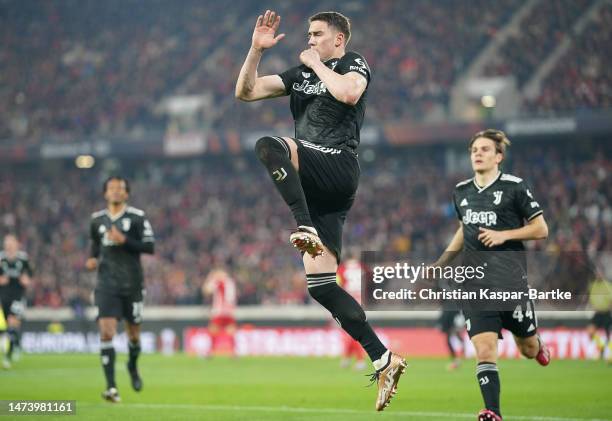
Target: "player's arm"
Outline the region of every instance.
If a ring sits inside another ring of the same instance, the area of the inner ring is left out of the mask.
[[[8,277],[4,274],[1,264],[0,266],[0,286],[8,284]]]
[[[464,242],[463,227],[461,223],[459,223],[459,226],[449,244],[444,252],[440,257],[432,266],[445,266],[454,260],[454,259],[463,249]]]
[[[545,239],[548,235],[548,227],[543,215],[543,211],[537,201],[535,201],[532,194],[523,181],[516,186],[514,193],[514,207],[527,222],[524,226],[516,229],[496,231],[480,227],[478,239],[487,247],[493,247],[502,244],[507,241],[521,241]]]
[[[210,296],[213,292],[213,288],[214,290],[213,284],[209,278],[207,276],[207,278],[203,284],[202,283],[201,293],[202,291],[202,296]]]
[[[134,238],[130,236],[121,234],[113,225],[112,229],[123,236],[123,240],[118,242],[124,245],[125,248],[132,252],[139,253],[154,254],[154,236],[151,224],[147,219],[143,219],[138,234],[138,238]]]
[[[24,267],[23,272],[20,277],[19,280],[20,284],[25,288],[27,288],[31,285],[32,270],[28,260],[24,260]]]
[[[314,49],[304,50],[300,56],[301,61],[312,69],[323,83],[334,98],[343,103],[352,106],[356,105],[367,87],[368,83],[366,77],[354,71],[349,72],[345,74],[340,74],[333,71],[320,61],[319,55]]]
[[[22,274],[20,277],[19,281],[21,285],[25,288],[29,287],[31,283],[31,277],[27,274]]]
[[[480,227],[479,239],[485,246],[490,247],[496,246],[502,244],[507,241],[521,241],[545,239],[548,235],[548,226],[542,214],[540,214],[527,222],[527,224],[520,228],[501,231],[494,231]]]
[[[279,27],[281,18],[272,11],[268,10],[263,16],[259,16],[256,23],[253,34],[251,47],[244,62],[239,74],[235,89],[235,98],[249,102],[268,98],[272,98],[286,95],[285,85],[279,75],[258,76],[257,69],[264,50],[272,47],[286,35],[284,34],[274,35]]]
[[[90,224],[90,239],[91,243],[90,252],[90,257],[86,261],[85,265],[86,269],[92,271],[96,269],[98,264],[98,259],[100,252],[100,239],[97,232],[96,226],[93,219]]]
[[[215,287],[215,279],[217,279],[219,272],[216,270],[212,270],[207,276],[202,286],[202,292],[203,296],[208,296],[213,294]]]

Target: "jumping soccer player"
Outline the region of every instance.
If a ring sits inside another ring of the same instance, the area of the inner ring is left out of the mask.
[[[396,391],[398,381],[406,366],[404,359],[386,349],[366,320],[365,312],[357,302],[336,283],[336,273],[341,257],[342,227],[355,198],[360,171],[356,150],[360,140],[360,131],[365,112],[367,92],[371,74],[365,59],[360,54],[345,50],[351,36],[349,19],[338,12],[320,12],[309,19],[308,48],[299,55],[301,64],[278,75],[258,76],[257,69],[264,50],[275,46],[285,35],[276,35],[281,19],[274,11],[268,10],[258,17],[253,33],[251,46],[239,75],[235,91],[236,97],[244,101],[253,101],[290,95],[291,110],[295,121],[295,138],[267,136],[258,139],[255,149],[257,156],[268,172],[276,188],[293,213],[298,229],[290,235],[290,242],[302,253],[309,294],[328,310],[346,332],[361,344],[370,357],[376,370],[372,378],[379,386],[375,408],[382,412]]]
[[[462,251],[483,253],[489,251],[496,251],[498,266],[502,265],[502,253],[520,255],[525,249],[522,241],[544,239],[549,233],[540,206],[523,180],[513,175],[502,173],[499,168],[510,142],[502,131],[488,129],[475,134],[469,142],[469,149],[474,177],[456,184],[453,199],[460,225],[445,252],[435,265],[444,266]],[[501,329],[505,328],[512,332],[520,352],[527,358],[535,359],[544,367],[550,363],[550,353],[537,334],[537,320],[532,300],[524,300],[518,303],[514,311],[464,310],[467,331],[476,351],[478,363],[476,373],[486,408],[478,413],[478,420],[502,420],[500,405],[500,382],[497,365],[497,341],[501,336]],[[527,288],[526,276],[513,276],[514,266],[491,268],[508,283],[517,282],[522,290]]]
[[[143,273],[140,257],[141,253],[154,254],[154,238],[152,228],[143,211],[127,205],[130,190],[126,179],[114,176],[105,181],[103,190],[107,205],[106,209],[93,213],[90,226],[91,248],[91,256],[86,263],[87,270],[98,270],[97,283],[95,290],[95,303],[98,309],[98,324],[100,332],[100,347],[101,361],[108,388],[101,394],[103,398],[111,402],[119,402],[120,398],[115,381],[115,351],[112,340],[116,333],[118,320],[125,318],[128,339],[129,355],[127,366],[134,391],[140,391],[143,386],[137,367],[137,360],[140,353],[140,324],[142,320],[144,286]]]

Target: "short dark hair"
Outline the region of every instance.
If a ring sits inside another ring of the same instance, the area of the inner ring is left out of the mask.
[[[321,21],[325,22],[336,29],[340,32],[344,34],[345,40],[345,45],[347,45],[350,40],[351,36],[350,23],[350,19],[344,15],[338,12],[332,11],[326,12],[320,12],[314,15],[309,18],[309,23],[312,23],[314,21]]]
[[[495,144],[496,153],[500,153],[505,156],[506,148],[510,146],[511,142],[503,131],[494,129],[487,129],[477,133],[471,138],[467,149],[471,151],[473,143],[479,138],[486,138],[492,140]]]
[[[126,192],[130,194],[130,188],[128,180],[124,177],[117,175],[110,175],[105,181],[103,185],[103,193],[106,193],[107,188],[108,184],[111,180],[116,180],[123,181],[125,184]]]

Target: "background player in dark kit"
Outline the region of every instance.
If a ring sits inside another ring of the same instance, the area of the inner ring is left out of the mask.
[[[21,321],[23,317],[26,305],[25,294],[26,289],[30,284],[32,273],[31,266],[26,252],[19,250],[19,243],[16,236],[9,234],[4,237],[4,248],[0,255],[0,297],[4,314],[8,327],[9,343],[7,352],[5,357],[4,366],[10,367],[13,356],[19,350],[20,344],[20,336]]]
[[[129,345],[129,359],[127,366],[133,388],[137,391],[142,390],[142,381],[137,370],[137,361],[140,351],[140,324],[142,320],[144,285],[143,274],[140,258],[141,253],[153,254],[154,250],[154,238],[152,228],[143,211],[127,205],[129,194],[128,181],[120,177],[110,177],[104,184],[104,196],[107,202],[107,208],[92,214],[90,227],[91,247],[91,256],[86,263],[87,270],[98,270],[95,294],[95,303],[98,309],[98,322],[101,340],[100,351],[102,364],[108,388],[102,394],[104,399],[117,403],[120,399],[116,386],[114,373],[115,351],[112,341],[117,329],[117,321],[125,317]]]
[[[509,253],[524,251],[523,241],[541,239],[548,237],[548,230],[542,210],[524,181],[514,175],[502,173],[499,168],[504,158],[509,141],[503,132],[489,129],[475,134],[470,141],[469,148],[474,177],[457,184],[454,193],[454,205],[460,222],[459,227],[442,257],[435,264],[444,266],[461,251],[497,251],[496,256],[503,256],[502,250]],[[497,341],[503,327],[511,331],[522,354],[529,359],[536,358],[541,365],[548,365],[551,358],[547,348],[537,335],[537,318],[531,300],[519,304],[514,311],[492,311],[464,310],[467,330],[476,351],[478,361],[477,376],[486,408],[479,412],[479,420],[501,420],[500,399],[500,383],[497,366]],[[519,283],[527,289],[527,279],[521,276],[517,279],[514,275],[512,267],[491,268],[495,274],[506,278],[508,283]]]
[[[345,331],[361,344],[368,354],[376,370],[372,378],[378,382],[377,410],[383,410],[395,392],[400,377],[406,366],[405,361],[385,348],[372,329],[361,306],[336,283],[336,273],[341,255],[342,228],[347,214],[354,200],[360,172],[356,151],[365,110],[370,70],[364,58],[358,53],[344,50],[350,38],[350,21],[338,12],[320,12],[309,19],[308,46],[299,56],[301,64],[278,75],[258,76],[257,69],[264,50],[272,47],[283,38],[284,34],[275,35],[280,23],[280,16],[269,10],[258,17],[253,33],[251,47],[240,72],[236,87],[236,97],[245,102],[290,95],[291,109],[295,122],[295,138],[267,136],[258,139],[255,149],[258,157],[267,170],[280,194],[293,213],[298,228],[290,237],[290,242],[302,252],[309,292],[314,299],[328,309]]]

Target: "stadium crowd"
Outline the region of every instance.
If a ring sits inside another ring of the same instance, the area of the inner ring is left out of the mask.
[[[572,26],[593,1],[590,0],[556,0],[537,2],[533,9],[519,25],[516,32],[512,33],[500,49],[499,53],[494,56],[485,70],[486,76],[515,75],[519,87],[523,86],[530,78],[546,56],[559,44],[565,35],[572,32]]]
[[[241,156],[148,162],[130,161],[116,163],[131,180],[131,204],[146,211],[155,231],[157,252],[154,257],[144,256],[147,286],[147,302],[158,304],[192,304],[202,302],[200,287],[207,272],[218,265],[226,266],[238,282],[239,302],[243,304],[276,303],[302,303],[308,301],[299,255],[286,242],[293,225],[289,212],[278,204],[275,190],[261,187],[269,182],[251,155]],[[85,271],[84,263],[89,251],[88,226],[90,213],[104,207],[101,189],[103,179],[112,170],[103,164],[85,172],[62,162],[5,166],[0,169],[0,235],[15,231],[28,252],[35,270],[34,285],[28,292],[30,303],[37,306],[53,306],[90,301],[95,276]],[[470,176],[469,169],[459,171],[449,169],[444,147],[429,147],[391,150],[377,149],[367,153],[362,161],[362,176],[357,199],[347,221],[344,243],[344,255],[365,250],[378,250],[435,256],[444,249],[457,224],[450,197],[455,183]],[[545,212],[551,233],[548,241],[533,243],[536,247],[560,251],[585,250],[593,253],[612,247],[612,165],[609,150],[579,144],[518,144],[513,146],[506,169],[527,179]],[[455,151],[465,161],[465,149]]]
[[[146,136],[149,131],[164,131],[168,122],[158,106],[162,99],[170,95],[208,93],[213,98],[204,118],[211,128],[224,129],[240,123],[241,127],[291,128],[292,123],[286,101],[281,100],[268,104],[237,104],[233,97],[234,82],[242,60],[248,48],[255,18],[261,11],[258,4],[244,0],[229,3],[186,0],[179,4],[155,0],[144,3],[136,0],[96,2],[92,0],[55,2],[3,0],[0,4],[0,41],[4,47],[0,52],[0,139],[17,141],[21,144],[38,144],[51,138],[56,142],[73,142],[76,138],[93,135],[104,136],[118,134],[125,138]],[[362,0],[347,3],[342,11],[352,18],[354,36],[348,48],[362,52],[372,66],[374,78],[369,97],[368,120],[379,124],[398,119],[421,121],[440,119],[446,111],[452,86],[456,78],[487,43],[524,3],[520,0],[486,1],[444,0],[435,2],[417,1],[406,7],[403,3],[384,0]],[[546,82],[543,95],[537,102],[537,109],[562,110],[577,107],[608,107],[610,102],[609,55],[605,55],[610,35],[610,9],[607,5],[596,26],[585,31]],[[490,69],[494,74],[514,73],[522,83],[534,71],[546,51],[550,51],[592,2],[555,0],[538,3],[517,35],[509,40]],[[261,73],[278,73],[298,63],[298,54],[306,45],[306,18],[316,11],[331,7],[327,2],[271,2],[269,7],[276,8],[283,17],[281,30],[288,35],[276,48],[265,54]]]
[[[602,5],[593,22],[574,40],[573,44],[561,59],[559,64],[549,76],[544,80],[542,92],[536,100],[528,103],[528,108],[534,112],[551,114],[553,110],[570,112],[576,110],[584,110],[600,108],[607,109],[612,108],[612,56],[608,54],[601,54],[600,52],[609,50],[612,40],[612,5],[608,3]]]

